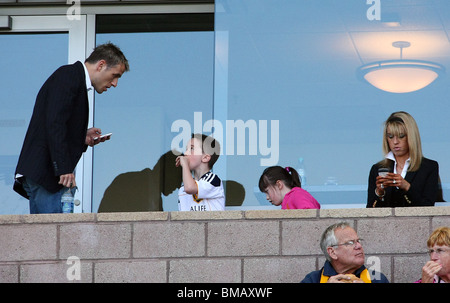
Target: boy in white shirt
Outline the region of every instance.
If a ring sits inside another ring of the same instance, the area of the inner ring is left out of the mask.
[[[214,138],[201,134],[193,134],[191,139],[188,143],[185,154],[177,157],[176,162],[177,167],[181,165],[182,171],[183,186],[179,190],[179,196],[178,205],[180,211],[204,211],[225,210],[225,198],[224,191],[221,179],[215,174],[211,172],[212,167],[219,157],[220,151],[220,145]]]

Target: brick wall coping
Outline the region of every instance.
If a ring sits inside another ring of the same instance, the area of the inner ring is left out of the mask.
[[[398,283],[415,281],[420,277],[422,265],[430,258],[426,252],[426,241],[433,229],[443,225],[450,226],[450,206],[434,207],[368,209],[364,208],[307,210],[232,210],[212,212],[152,212],[0,215],[0,282],[19,283],[48,282],[79,282],[88,283],[121,282],[194,283],[300,282],[308,272],[322,268],[324,257],[319,246],[320,235],[326,227],[339,221],[346,221],[356,228],[358,234],[364,241],[364,250],[370,266],[378,266],[391,282]],[[72,256],[79,260],[71,263]]]
[[[128,222],[151,221],[177,221],[220,220],[242,220],[246,219],[250,220],[261,219],[294,219],[339,218],[345,219],[350,218],[389,217],[414,217],[437,216],[450,216],[450,206],[443,206],[441,207],[419,207],[397,208],[386,208],[368,209],[364,208],[340,209],[323,209],[317,210],[313,209],[303,210],[260,210],[197,212],[145,212],[91,213],[65,214],[46,214],[6,215],[0,215],[0,225],[6,224],[43,223],[63,223],[86,222],[94,223],[111,222]]]

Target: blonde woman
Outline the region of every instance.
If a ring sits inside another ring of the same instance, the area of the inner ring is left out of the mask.
[[[373,165],[370,171],[369,177],[368,196],[367,207],[396,207],[419,206],[433,206],[438,199],[439,187],[439,167],[436,161],[425,158],[422,153],[420,134],[416,123],[413,117],[409,114],[402,111],[392,113],[386,121],[384,127],[382,148],[385,155],[385,159]],[[384,168],[385,172],[381,172]]]

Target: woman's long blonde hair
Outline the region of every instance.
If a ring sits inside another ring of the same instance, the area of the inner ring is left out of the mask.
[[[409,149],[410,161],[410,165],[407,171],[417,171],[421,164],[423,156],[422,151],[420,135],[418,127],[413,117],[408,113],[403,111],[399,111],[391,114],[384,124],[383,139],[382,149],[385,155],[389,153],[390,149],[387,136],[388,131],[395,136],[399,136],[401,134],[406,134]],[[384,166],[387,166],[388,161],[386,158],[383,162]]]

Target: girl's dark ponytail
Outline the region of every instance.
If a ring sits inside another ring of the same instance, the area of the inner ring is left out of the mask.
[[[284,168],[280,166],[273,166],[265,169],[259,180],[259,188],[261,192],[265,192],[265,191],[269,185],[274,186],[278,180],[282,180],[284,184],[290,188],[301,187],[301,183],[299,175],[297,171],[293,167],[288,167]]]
[[[294,168],[290,167],[286,167],[285,170],[290,174],[291,178],[290,183],[286,183],[290,188],[299,187],[301,187],[301,182],[300,177],[298,173]]]

